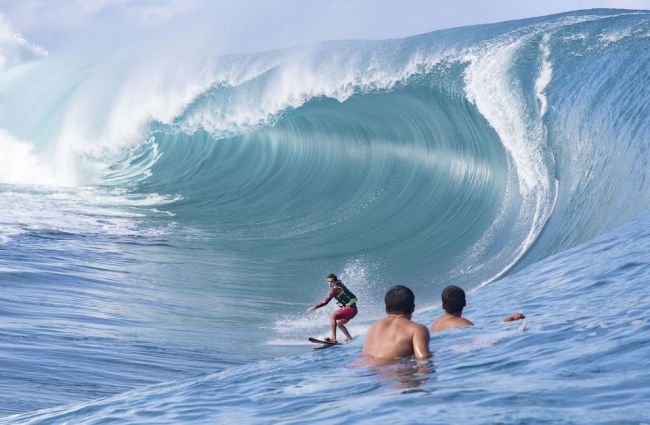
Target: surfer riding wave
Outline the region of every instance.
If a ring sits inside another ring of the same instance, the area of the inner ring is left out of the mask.
[[[330,290],[327,296],[322,302],[307,309],[307,313],[327,305],[334,297],[340,308],[330,316],[331,330],[331,336],[325,341],[337,342],[336,333],[337,326],[341,330],[346,337],[346,342],[353,339],[344,325],[357,315],[358,311],[356,304],[357,300],[356,296],[339,280],[335,274],[329,274],[327,278]]]

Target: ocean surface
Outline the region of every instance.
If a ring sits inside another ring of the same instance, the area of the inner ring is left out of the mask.
[[[247,55],[214,56],[190,49],[180,57],[155,53],[145,56],[51,54],[20,36],[0,16],[0,424],[196,423],[403,423],[650,424],[650,101],[650,12],[600,9],[441,31],[394,40],[327,42]],[[368,327],[383,315],[383,294],[394,284],[408,285],[416,294],[416,321],[428,325],[440,312],[440,292],[452,283],[468,291],[467,317],[477,325],[432,336],[430,362],[407,359],[390,366],[372,367],[357,363]],[[332,305],[308,314],[305,309],[326,297],[328,273],[336,273],[359,298],[359,314],[348,326],[355,340],[347,345],[316,349],[306,338],[327,336]],[[501,324],[500,319],[519,310],[528,316],[524,330],[519,322]]]

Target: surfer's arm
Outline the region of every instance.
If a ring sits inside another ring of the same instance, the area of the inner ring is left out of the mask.
[[[330,291],[327,297],[320,303],[313,306],[306,310],[309,312],[322,307],[328,304],[333,297],[337,295],[341,292],[341,288],[335,287],[330,290]]]
[[[521,313],[516,313],[507,317],[502,321],[504,322],[508,322],[525,319],[525,315]]]
[[[414,328],[413,339],[413,351],[416,358],[420,359],[432,357],[429,350],[430,335],[429,330],[423,325],[418,325]]]

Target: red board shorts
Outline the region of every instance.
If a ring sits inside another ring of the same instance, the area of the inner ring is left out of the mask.
[[[357,315],[358,310],[356,307],[346,306],[334,312],[334,316],[336,320],[340,321],[343,325],[346,323]]]

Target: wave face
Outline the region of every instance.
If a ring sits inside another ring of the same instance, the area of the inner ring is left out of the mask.
[[[360,298],[364,314],[351,329],[359,335],[381,314],[384,290],[397,282],[414,288],[420,307],[435,307],[442,288],[450,283],[473,289],[521,271],[546,258],[588,242],[638,217],[650,204],[648,171],[649,121],[650,13],[613,10],[593,10],[520,21],[442,31],[396,40],[330,42],[250,55],[207,57],[194,53],[177,57],[109,58],[91,63],[75,58],[51,58],[0,22],[0,60],[0,243],[3,248],[2,271],[14,291],[3,302],[23,297],[25,272],[34,288],[62,302],[49,313],[61,316],[61,332],[87,320],[111,320],[113,330],[95,330],[103,339],[93,342],[107,350],[117,341],[135,349],[118,360],[133,367],[133,372],[101,377],[102,392],[76,392],[75,385],[97,366],[94,355],[81,356],[77,371],[58,378],[69,383],[71,397],[94,398],[146,383],[136,373],[142,339],[166,352],[149,371],[158,382],[214,364],[215,332],[228,341],[218,346],[219,367],[302,350],[297,342],[323,331],[325,312],[304,318],[304,308],[324,295],[324,275],[338,272]],[[77,318],[64,313],[70,288],[84,307]],[[198,353],[193,365],[180,367],[181,347],[188,345]],[[30,349],[43,350],[65,344],[58,336],[49,335]],[[56,397],[52,401],[18,406],[22,411],[70,402]],[[99,296],[106,302],[98,311],[91,301]],[[162,328],[184,336],[178,344]],[[30,331],[39,336],[38,314]],[[27,394],[36,380],[21,387]],[[110,251],[105,261],[94,255]],[[131,298],[124,300],[125,280]],[[51,361],[66,363],[58,354]]]

